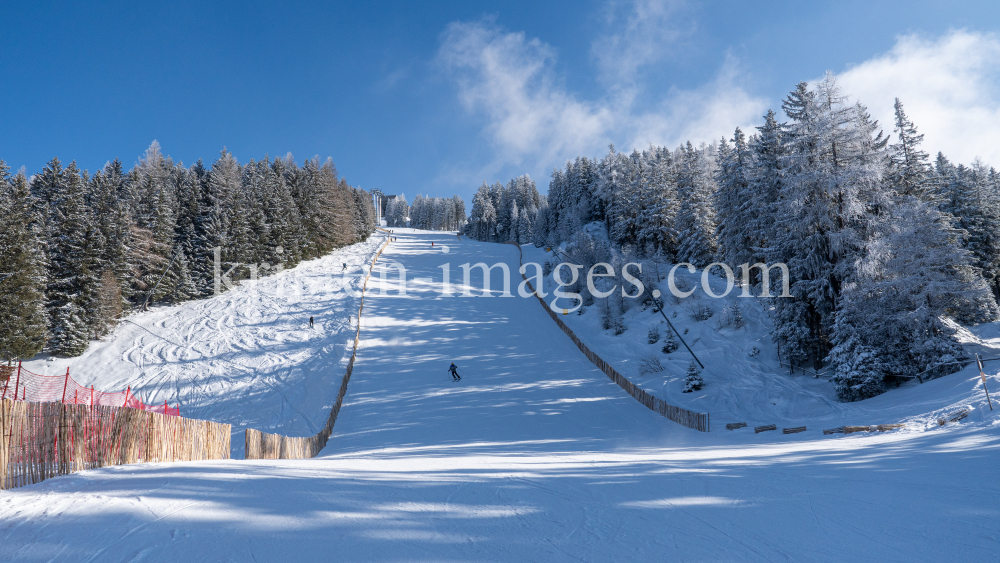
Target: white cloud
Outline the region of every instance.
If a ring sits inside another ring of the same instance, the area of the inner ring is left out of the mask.
[[[954,162],[971,163],[976,156],[995,166],[1000,166],[1000,47],[1000,40],[995,34],[984,34],[958,30],[934,40],[914,35],[901,36],[890,51],[851,68],[838,75],[838,82],[846,93],[861,100],[889,134],[893,127],[893,104],[896,97],[900,99],[908,116],[925,136],[923,149],[933,154],[940,150]]]
[[[556,83],[553,69],[554,53],[552,48],[536,39],[527,39],[523,33],[505,33],[489,23],[460,23],[451,23],[444,34],[438,58],[458,84],[459,99],[467,110],[483,114],[487,121],[486,132],[500,149],[496,164],[528,165],[533,168],[544,163],[551,164],[563,155],[585,153],[612,126],[613,116],[609,109],[577,100]]]
[[[671,52],[673,44],[685,34],[685,26],[674,24],[683,2],[679,0],[635,0],[630,2],[614,1],[607,3],[605,14],[605,26],[611,31],[593,41],[592,53],[598,64],[602,80],[613,88],[634,89],[637,73],[640,68],[660,61]]]
[[[598,66],[607,88],[589,101],[565,89],[555,69],[556,50],[536,38],[527,38],[524,33],[503,31],[490,21],[450,23],[443,35],[437,62],[456,83],[460,102],[468,111],[484,118],[484,132],[495,148],[495,159],[474,172],[451,171],[446,175],[449,182],[476,175],[481,179],[492,178],[499,173],[527,173],[542,180],[550,170],[577,156],[598,156],[614,141],[622,151],[654,144],[674,146],[689,139],[694,142],[711,141],[732,133],[735,126],[757,122],[768,106],[765,100],[751,96],[735,83],[738,76],[737,62],[730,58],[712,81],[694,90],[671,89],[654,111],[638,111],[633,105],[640,67],[659,61],[658,50],[665,48],[664,39],[650,40],[656,30],[667,26],[668,3],[639,0],[630,16],[622,19],[620,31],[598,38],[594,45]],[[615,72],[615,60],[621,63]]]
[[[737,125],[748,135],[754,132],[752,127],[762,121],[761,117],[767,109],[767,100],[751,95],[738,84],[741,78],[737,62],[734,58],[728,56],[726,62],[712,81],[694,90],[672,90],[656,111],[638,115],[633,119],[631,147],[645,147],[651,144],[662,146],[673,147],[689,140],[694,143],[718,141],[722,136],[730,139]]]

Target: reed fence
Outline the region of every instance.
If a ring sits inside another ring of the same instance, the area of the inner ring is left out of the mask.
[[[97,405],[28,402],[3,399],[0,403],[0,490],[35,484],[49,478],[88,469],[122,464],[226,459],[230,458],[230,425],[184,418],[132,408]]]
[[[304,459],[314,457],[324,448],[328,441],[341,408],[348,384],[352,374],[360,338],[361,320],[364,304],[365,293],[373,268],[381,254],[390,242],[386,241],[374,257],[364,281],[358,315],[358,323],[352,351],[335,403],[331,409],[326,425],[316,435],[305,437],[290,437],[278,434],[272,434],[253,429],[245,429],[245,459]]]
[[[613,381],[639,402],[651,410],[683,426],[708,433],[710,421],[709,413],[700,413],[688,410],[668,403],[652,395],[633,383],[585,345],[537,293],[522,271],[522,278],[548,314],[557,325],[574,343],[587,358]],[[509,242],[519,249],[519,263],[523,266],[523,253],[518,243]]]

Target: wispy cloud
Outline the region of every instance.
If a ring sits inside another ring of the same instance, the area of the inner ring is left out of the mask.
[[[597,62],[602,81],[613,89],[633,89],[636,85],[639,68],[659,62],[675,51],[674,44],[692,30],[692,24],[682,19],[679,14],[684,3],[680,0],[638,0],[628,1],[616,0],[608,3],[604,12],[604,24],[608,32],[595,39],[592,45],[592,55]]]
[[[988,163],[1000,167],[1000,89],[1000,40],[996,35],[957,30],[935,39],[914,35],[900,36],[891,51],[850,68],[837,76],[844,91],[864,103],[889,133],[893,128],[893,99],[899,96],[908,115],[925,136],[924,149],[932,153],[942,151],[953,161],[968,163],[978,156]]]
[[[643,113],[637,111],[632,121],[630,142],[632,147],[644,147],[651,144],[655,145],[673,147],[689,140],[695,143],[717,141],[723,136],[730,138],[738,125],[748,134],[753,133],[752,126],[761,122],[768,105],[767,100],[751,94],[740,85],[743,77],[736,59],[729,55],[724,64],[712,81],[692,90],[673,89],[655,111]]]
[[[506,33],[490,22],[458,22],[450,24],[444,34],[438,59],[457,84],[459,98],[463,106],[471,112],[482,114],[486,120],[485,131],[500,150],[491,166],[516,165],[536,168],[544,163],[550,165],[565,155],[588,152],[613,125],[613,115],[609,108],[576,99],[556,81],[553,67],[555,52],[550,46],[536,39],[527,39],[523,33]]]
[[[766,100],[751,95],[738,85],[739,62],[730,57],[712,80],[693,90],[670,89],[653,110],[635,107],[636,93],[643,89],[641,68],[662,61],[672,41],[684,34],[670,21],[676,5],[675,1],[638,0],[625,6],[615,3],[608,13],[608,33],[594,39],[593,48],[601,90],[585,97],[568,90],[558,76],[556,49],[540,40],[500,28],[491,20],[452,23],[445,29],[436,62],[456,85],[459,100],[467,111],[483,119],[483,131],[494,149],[494,159],[473,172],[483,178],[527,172],[540,179],[554,167],[576,156],[601,154],[612,141],[623,150],[655,144],[675,145],[686,140],[711,141],[758,120],[767,108]],[[466,174],[452,169],[447,176],[453,181]]]

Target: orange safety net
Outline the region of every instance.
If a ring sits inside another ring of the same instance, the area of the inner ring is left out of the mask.
[[[0,379],[0,399],[8,398],[13,400],[35,402],[60,402],[67,404],[101,405],[108,406],[133,408],[173,416],[179,416],[179,404],[175,407],[169,407],[167,403],[151,405],[146,404],[132,393],[130,387],[124,391],[108,392],[97,390],[93,386],[87,387],[80,384],[71,377],[68,368],[66,375],[54,376],[47,376],[34,373],[23,368],[19,363],[16,369],[5,371],[6,380]]]

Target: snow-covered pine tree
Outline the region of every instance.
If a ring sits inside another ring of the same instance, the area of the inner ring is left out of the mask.
[[[703,267],[713,261],[717,247],[715,235],[716,227],[716,217],[712,202],[713,195],[716,190],[714,179],[714,164],[708,154],[707,147],[697,151],[689,141],[685,146],[678,150],[679,158],[677,179],[680,207],[677,217],[678,245],[677,256],[679,260],[691,263],[698,267]]]
[[[45,307],[45,296],[42,290],[46,283],[45,255],[40,230],[41,224],[26,176],[21,171],[11,179],[7,164],[0,159],[0,217],[3,217],[4,227],[0,231],[0,320],[0,359],[9,362],[19,359],[32,357],[44,348],[47,329],[47,317]]]
[[[449,229],[459,231],[463,229],[467,223],[466,210],[466,205],[463,199],[460,196],[456,195],[452,199],[452,203],[454,211],[454,223],[448,227]]]
[[[644,153],[645,181],[638,199],[642,206],[637,219],[639,225],[638,238],[635,246],[649,256],[672,257],[677,249],[677,233],[675,227],[676,217],[680,206],[677,193],[677,186],[674,179],[672,154],[665,147],[654,147]]]
[[[748,180],[748,194],[751,199],[753,213],[747,226],[747,234],[751,238],[750,249],[750,259],[746,261],[751,264],[762,262],[769,263],[779,262],[783,260],[779,249],[773,246],[773,241],[784,239],[785,226],[777,221],[782,206],[779,202],[781,196],[784,177],[784,166],[788,165],[785,126],[777,122],[774,111],[770,110],[765,115],[765,124],[757,128],[757,132],[748,142],[752,153],[752,168]],[[760,271],[755,269],[752,273],[751,284],[760,285]],[[774,284],[781,283],[776,280]]]
[[[669,354],[674,352],[679,349],[679,345],[677,339],[672,330],[667,330],[664,339],[664,343],[662,349],[662,353]]]
[[[693,361],[691,361],[686,372],[684,393],[686,393],[701,390],[704,384],[699,366]]]
[[[858,260],[856,273],[842,291],[834,331],[835,346],[829,355],[836,369],[835,381],[839,398],[848,401],[864,399],[883,392],[885,377],[895,375],[912,376],[927,369],[963,358],[963,353],[952,326],[942,319],[952,318],[968,323],[995,319],[1000,312],[986,284],[973,264],[973,256],[958,245],[959,231],[951,227],[949,217],[915,196],[902,196],[903,201],[893,207],[891,217],[885,217],[866,244],[864,257]]]
[[[995,297],[1000,299],[1000,194],[990,186],[988,169],[977,160],[971,168],[963,165],[952,166],[944,156],[939,154],[937,161],[937,174],[942,186],[943,198],[942,205],[944,210],[957,218],[957,226],[965,231],[962,237],[962,246],[973,253],[975,266],[981,269],[982,275],[989,285]]]
[[[744,263],[752,264],[756,262],[754,248],[759,246],[760,236],[751,230],[751,226],[759,210],[760,203],[755,200],[750,190],[750,178],[753,172],[752,154],[742,131],[737,127],[732,140],[732,147],[723,138],[719,150],[719,167],[717,173],[717,189],[714,195],[714,200],[718,223],[716,232],[719,260],[735,268]]]
[[[94,174],[90,179],[88,201],[97,226],[101,233],[103,241],[103,250],[98,258],[103,288],[105,284],[104,272],[110,272],[118,284],[117,294],[122,298],[116,309],[124,308],[132,295],[131,271],[129,261],[129,255],[132,244],[132,216],[129,202],[133,199],[129,193],[121,163],[116,159]],[[106,288],[102,294],[109,295]],[[111,306],[107,304],[104,309]]]
[[[484,182],[477,191],[473,198],[472,206],[469,223],[467,229],[467,234],[474,239],[482,241],[493,241],[495,236],[496,222],[496,211],[492,203],[487,184]]]
[[[647,342],[650,344],[654,344],[658,342],[660,338],[660,333],[658,327],[654,326],[648,330],[647,337]]]
[[[641,197],[648,184],[647,171],[642,154],[635,150],[629,155],[615,155],[615,161],[607,169],[610,176],[604,190],[616,190],[607,207],[607,220],[610,239],[620,247],[637,244],[642,226],[639,222],[640,214],[644,206]]]
[[[919,148],[924,136],[918,132],[913,122],[906,115],[902,104],[897,97],[894,104],[895,112],[895,131],[898,142],[890,146],[890,163],[887,178],[897,194],[904,196],[913,196],[928,202],[937,202],[939,195],[928,154]]]
[[[867,223],[869,202],[881,199],[883,166],[886,160],[884,143],[873,131],[863,107],[847,104],[832,75],[828,75],[813,92],[802,82],[785,100],[783,107],[793,122],[788,128],[788,153],[777,211],[775,240],[770,242],[772,258],[787,264],[790,271],[792,299],[774,299],[776,329],[774,337],[784,356],[796,364],[810,360],[819,365],[831,348],[834,318],[838,296],[846,279],[852,275],[852,265],[860,253]]]
[[[405,194],[401,193],[392,200],[390,202],[390,206],[389,210],[392,222],[391,225],[395,228],[407,227],[407,220],[410,212],[408,203]]]
[[[39,185],[39,190],[51,195],[47,225],[47,252],[49,259],[46,294],[50,331],[49,347],[56,355],[77,356],[86,351],[92,331],[92,324],[98,310],[98,255],[101,236],[86,205],[86,182],[73,161],[65,170],[57,159],[53,159],[46,167],[46,171],[38,182],[52,182],[52,185]]]
[[[376,225],[375,220],[375,211],[370,194],[366,191],[359,188],[353,190],[354,195],[355,215],[355,241],[360,242],[365,241],[375,230]]]

